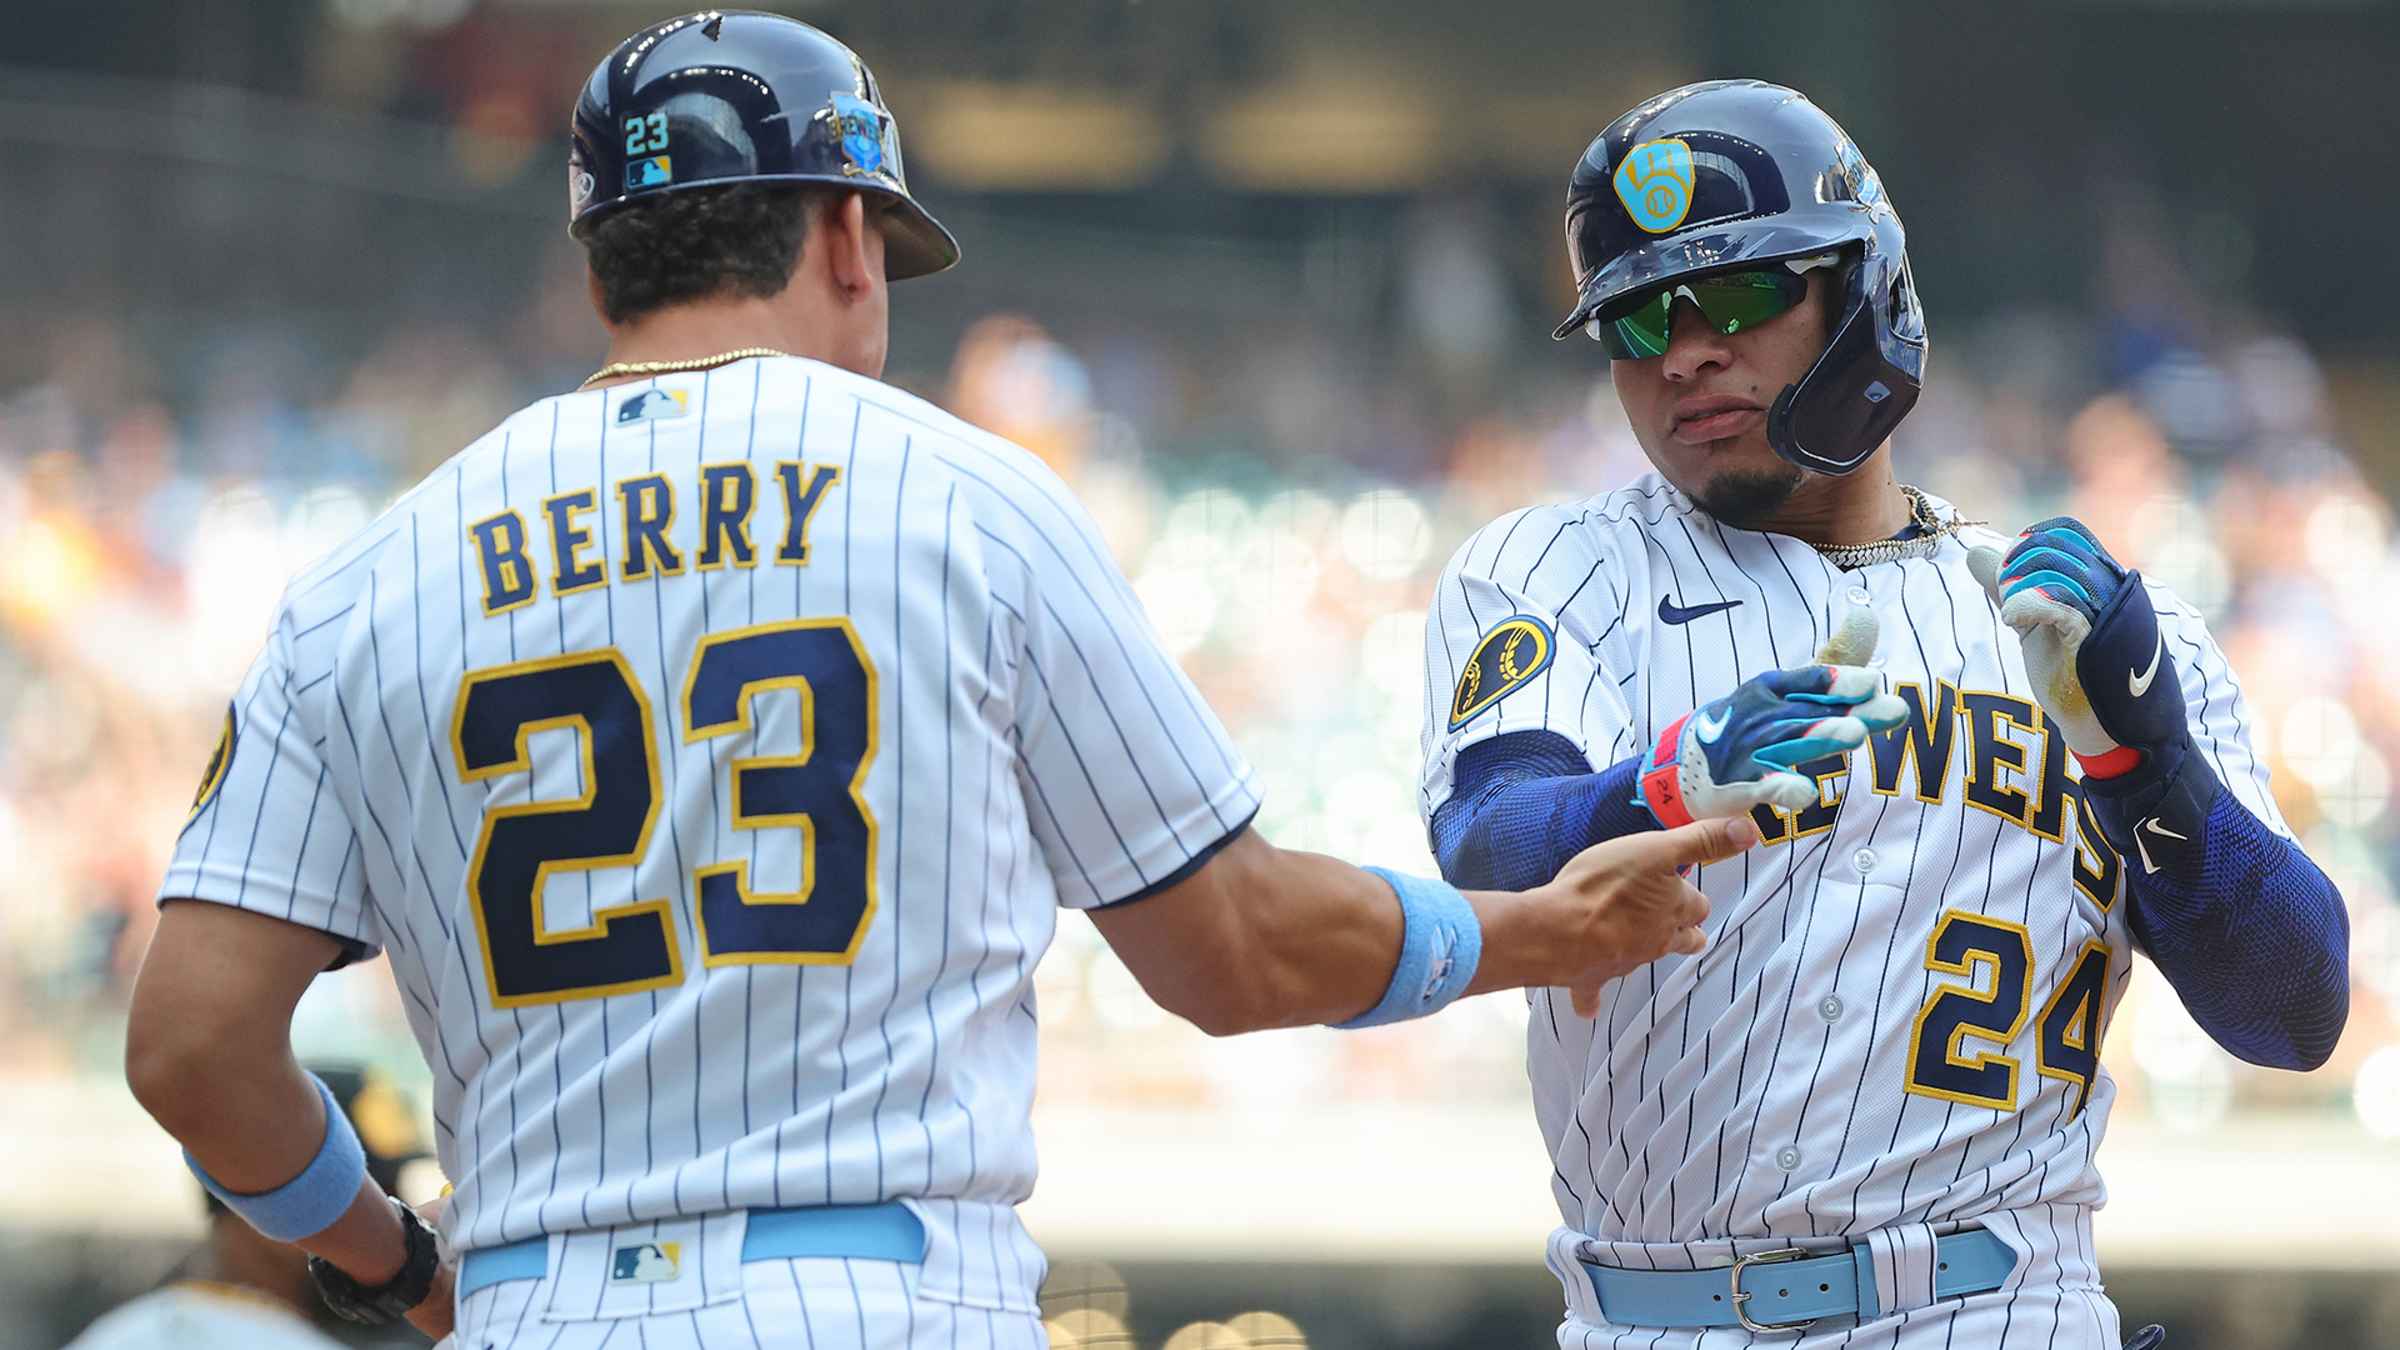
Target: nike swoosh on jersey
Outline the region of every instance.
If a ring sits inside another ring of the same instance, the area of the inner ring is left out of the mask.
[[[2158,670],[2163,652],[2163,633],[2156,640],[2156,644],[2147,669],[2137,673],[2129,671],[2128,682],[2129,693],[2136,698],[2143,696],[2151,685]]]
[[[2163,838],[2187,842],[2189,837],[2162,826],[2156,816],[2143,820],[2135,831],[2137,847],[2147,873],[2155,873],[2158,869],[2148,852],[2146,843],[2141,836],[2146,830]]]
[[[1728,610],[1743,603],[1737,600],[1716,602],[1687,608],[1674,605],[1669,599],[1662,597],[1658,606],[1657,613],[1662,622],[1672,625],[1680,625],[1708,615]]]

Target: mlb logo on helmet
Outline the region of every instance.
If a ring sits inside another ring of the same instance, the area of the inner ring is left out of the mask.
[[[671,419],[683,416],[688,410],[688,392],[684,390],[654,388],[635,393],[620,405],[615,420],[619,426],[643,421]]]
[[[1648,234],[1664,234],[1683,223],[1691,208],[1695,180],[1693,155],[1687,142],[1671,138],[1636,144],[1618,165],[1613,175],[1615,191],[1633,223]]]
[[[657,155],[631,161],[626,167],[626,191],[630,192],[650,187],[665,185],[672,180],[671,155]]]
[[[658,1283],[675,1281],[680,1276],[680,1243],[641,1243],[616,1248],[613,1253],[611,1280],[637,1283]]]

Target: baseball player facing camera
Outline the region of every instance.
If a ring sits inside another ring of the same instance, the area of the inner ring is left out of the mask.
[[[1644,1344],[2119,1346],[2122,1334],[2093,1257],[2090,1216],[2105,1195],[2094,1161],[2115,1092],[2099,1047],[2138,950],[2161,970],[2201,1027],[2245,1061],[2302,1072],[2325,1062],[2347,1016],[2346,921],[2340,895],[2290,838],[2248,734],[2250,715],[2225,659],[2194,608],[2120,564],[2081,522],[2053,518],[2007,540],[1896,477],[1890,438],[1924,380],[1926,335],[1899,219],[1876,173],[1841,129],[1796,91],[1754,81],[1711,81],[1666,92],[1618,118],[1590,144],[1570,179],[1565,230],[1581,294],[1557,335],[1589,334],[1655,472],[1611,493],[1505,515],[1470,538],[1443,572],[1428,624],[1429,688],[1455,691],[1429,708],[1421,802],[1445,876],[1459,886],[1527,885],[1591,843],[1709,818],[1750,815],[1765,845],[1693,874],[1711,902],[1706,951],[1669,957],[1595,989],[1533,991],[1527,1062],[1562,1219],[1547,1257],[1565,1292],[1562,1347],[1641,1330]]]
[[[309,1249],[327,1299],[353,1318],[454,1333],[459,1348],[1038,1346],[1043,1258],[1014,1211],[1033,1184],[1034,971],[1064,908],[1084,910],[1150,995],[1209,1032],[1401,1021],[1486,989],[1600,984],[1671,951],[1698,951],[1705,901],[1676,872],[1755,844],[1749,822],[1714,820],[1602,845],[1517,894],[1481,893],[1272,846],[1249,827],[1261,803],[1254,774],[1157,638],[1085,510],[1034,456],[881,382],[891,283],[954,265],[959,246],[907,190],[897,128],[867,67],[825,33],[770,13],[708,10],[645,27],[595,68],[574,109],[568,207],[611,349],[581,388],[533,402],[456,455],[289,587],[177,845],[129,1023],[128,1081],[222,1203],[267,1236]],[[289,1052],[291,1007],[320,970],[384,949],[433,1077],[438,1156],[458,1188],[440,1223],[456,1264],[367,1178],[356,1134]]]

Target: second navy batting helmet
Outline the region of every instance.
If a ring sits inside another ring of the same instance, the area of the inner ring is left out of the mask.
[[[1805,468],[1836,475],[1856,469],[1892,433],[1921,391],[1927,345],[1923,315],[1906,259],[1903,227],[1874,170],[1840,127],[1801,93],[1753,79],[1688,84],[1648,100],[1615,120],[1589,145],[1570,179],[1565,220],[1569,254],[1580,290],[1577,306],[1553,336],[1615,316],[1668,283],[1708,274],[1839,254],[1838,313],[1825,352],[1798,382],[1783,390],[1769,411],[1767,438],[1779,455]]]
[[[774,14],[731,10],[697,12],[651,25],[622,42],[590,75],[573,112],[570,169],[570,232],[580,237],[594,220],[635,200],[692,187],[742,182],[821,183],[853,188],[889,204],[883,215],[887,279],[900,280],[945,270],[960,257],[955,238],[913,199],[906,184],[897,129],[871,72],[846,46],[810,25]]]

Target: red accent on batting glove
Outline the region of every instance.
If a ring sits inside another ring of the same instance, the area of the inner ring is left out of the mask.
[[[1691,822],[1693,818],[1683,798],[1680,780],[1680,742],[1689,714],[1679,718],[1661,733],[1638,781],[1642,797],[1652,814],[1663,827],[1671,829]]]
[[[2116,749],[2096,756],[2075,755],[2086,777],[2101,779],[2114,778],[2139,767],[2143,760],[2142,751],[2130,746],[2120,746]]]

